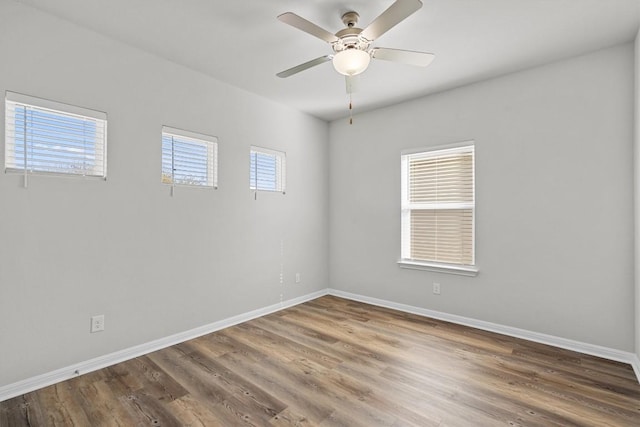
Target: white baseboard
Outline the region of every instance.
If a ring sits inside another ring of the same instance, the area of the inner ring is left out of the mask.
[[[68,379],[122,362],[204,335],[290,307],[312,300],[327,294],[327,289],[299,297],[258,309],[186,331],[92,359],[72,365],[14,383],[0,387],[0,402]]]
[[[640,383],[640,359],[633,353],[581,342],[554,336],[469,318],[408,305],[328,288],[328,294],[343,298],[423,316],[497,333],[549,345],[611,360],[630,364],[633,368],[639,383]]]
[[[72,365],[14,383],[0,387],[0,402],[68,379],[122,362],[213,332],[306,302],[328,294],[356,301],[450,322],[515,337],[629,364],[633,367],[636,376],[640,383],[640,359],[633,353],[622,351],[511,327],[403,304],[328,288],[316,292],[258,309],[173,335]]]
[[[633,355],[632,358],[633,359],[630,363],[633,368],[633,369],[638,380],[640,383],[640,358],[637,356],[639,355]]]

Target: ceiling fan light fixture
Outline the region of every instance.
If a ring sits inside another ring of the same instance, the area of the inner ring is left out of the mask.
[[[361,73],[366,70],[370,62],[370,56],[368,52],[362,50],[351,48],[349,48],[336,53],[332,61],[333,65],[337,72],[346,76],[353,76]]]

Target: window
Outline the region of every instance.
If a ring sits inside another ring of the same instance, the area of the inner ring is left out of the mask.
[[[279,192],[285,193],[286,158],[284,152],[278,151],[252,146],[250,150],[250,189],[255,190]]]
[[[430,269],[468,274],[475,274],[474,231],[475,194],[474,187],[474,145],[469,143],[433,150],[405,153],[401,157],[402,185],[402,243],[400,264],[409,267]]]
[[[25,173],[25,186],[27,173],[53,173],[106,178],[106,138],[107,118],[105,113],[10,92],[6,92],[5,102],[5,171]]]
[[[162,172],[161,179],[163,183],[174,185],[185,185],[217,188],[217,137],[209,136],[163,126],[162,131]]]

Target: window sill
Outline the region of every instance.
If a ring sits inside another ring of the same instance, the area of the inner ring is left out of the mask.
[[[474,277],[476,277],[479,271],[476,266],[464,266],[448,264],[434,263],[423,262],[407,260],[400,260],[397,262],[399,267],[409,269],[425,270],[430,271]]]
[[[27,175],[32,176],[66,177],[81,178],[104,180],[105,181],[107,180],[106,175],[92,174],[85,174],[69,172],[56,172],[39,170],[27,169]],[[22,168],[5,167],[5,173],[13,175],[24,176],[25,170]]]
[[[161,182],[162,185],[177,188],[193,188],[209,190],[217,190],[219,186],[215,185],[210,185],[190,184],[186,184],[178,183],[174,184],[166,182]]]

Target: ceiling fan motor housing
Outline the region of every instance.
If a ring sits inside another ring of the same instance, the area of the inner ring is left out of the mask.
[[[356,27],[359,19],[359,14],[353,10],[342,15],[342,21],[347,28],[339,31],[334,35],[340,39],[332,44],[332,48],[336,54],[347,49],[355,49],[365,51],[367,50],[371,42],[359,35],[363,30],[360,28]]]

